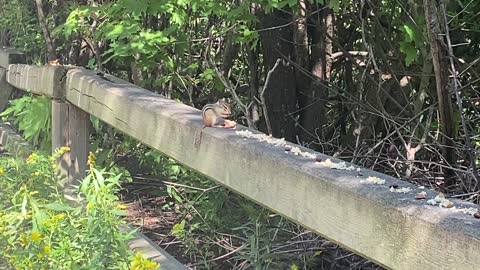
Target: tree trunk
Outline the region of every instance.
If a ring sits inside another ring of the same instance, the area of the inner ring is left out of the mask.
[[[228,36],[226,37],[225,38],[225,42],[223,55],[222,59],[221,70],[222,74],[227,78],[236,58],[237,58],[239,53],[240,47],[238,43],[234,43],[233,37]]]
[[[322,136],[322,128],[325,118],[325,100],[327,93],[325,86],[327,66],[326,53],[325,49],[327,44],[325,37],[322,32],[329,27],[325,25],[325,18],[328,12],[318,12],[313,35],[312,36],[312,52],[309,63],[303,65],[304,70],[311,72],[314,76],[313,80],[304,75],[299,79],[303,82],[298,82],[297,85],[299,96],[300,122],[302,127],[301,136],[302,143],[309,145],[312,149],[317,149],[312,142],[319,141]],[[330,30],[333,30],[333,25],[330,25]],[[299,45],[299,39],[295,44]],[[330,47],[331,50],[331,42]]]
[[[296,98],[296,90],[294,69],[284,61],[280,61],[282,62],[271,75],[265,94],[265,98],[266,104],[261,104],[267,107],[268,116],[272,129],[273,136],[278,137],[284,137],[286,140],[294,142],[296,138],[295,127],[295,113],[297,109]],[[293,51],[292,36],[292,26],[287,24],[291,21],[291,16],[285,12],[277,10],[267,14],[260,12],[258,13],[262,29],[272,28],[260,32],[260,39],[263,51],[264,59],[264,63],[267,73],[273,68],[278,59],[291,59]]]
[[[448,92],[448,78],[449,74],[447,57],[448,53],[447,49],[443,45],[444,43],[441,34],[437,9],[434,1],[423,0],[427,26],[428,37],[435,76],[439,116],[440,120],[442,151],[445,161],[451,166],[455,166],[455,154],[453,146],[454,133],[453,126],[453,111],[450,96]],[[447,182],[447,180],[451,178],[453,171],[451,170],[446,170],[445,185],[448,186],[454,183],[453,181]]]

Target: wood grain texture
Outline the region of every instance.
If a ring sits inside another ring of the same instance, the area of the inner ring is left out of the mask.
[[[61,180],[60,184],[63,188],[65,193],[69,194],[73,192],[72,185],[78,185],[79,181],[86,176],[87,160],[89,145],[88,139],[89,137],[89,115],[73,105],[67,102],[58,100],[52,100],[52,152],[64,146],[70,147],[70,151],[63,154],[57,161],[57,174]]]
[[[77,182],[86,176],[87,162],[89,143],[89,115],[79,108],[71,104],[67,103],[68,111],[68,138],[69,142],[68,145],[71,150],[66,155],[69,162],[69,177],[77,184]]]
[[[0,111],[4,110],[8,104],[8,99],[12,93],[14,89],[11,85],[7,83],[6,76],[7,69],[10,64],[21,64],[26,63],[26,59],[25,55],[10,48],[0,48]]]
[[[63,146],[69,146],[70,143],[68,131],[68,104],[64,101],[56,100],[52,100],[52,153],[58,149]],[[57,161],[57,169],[56,173],[59,178],[64,179],[68,182],[73,182],[73,179],[68,179],[70,162],[69,161],[69,155],[62,155]],[[63,181],[60,185],[64,185]]]
[[[26,91],[30,91],[35,94],[48,96],[57,99],[63,99],[64,87],[65,79],[67,68],[62,66],[35,66],[19,64],[15,64],[8,67],[7,76],[8,83],[17,88]]]
[[[470,216],[426,205],[424,201],[416,201],[413,196],[421,190],[410,184],[376,172],[362,169],[364,176],[358,177],[356,172],[340,171],[322,167],[311,160],[285,153],[281,148],[264,143],[240,138],[232,130],[207,128],[203,132],[202,144],[197,150],[193,146],[195,131],[202,127],[200,111],[129,84],[116,84],[85,70],[70,70],[67,75],[66,96],[68,101],[136,139],[243,195],[265,206],[339,244],[388,268],[395,269],[477,269],[480,262],[480,221]],[[411,194],[389,193],[388,186],[393,184],[414,189]],[[387,180],[385,185],[375,185],[360,183],[369,176],[376,176]],[[478,207],[471,204],[455,201],[456,207]],[[437,195],[432,190],[426,190],[428,199]],[[330,157],[315,153],[324,159]]]

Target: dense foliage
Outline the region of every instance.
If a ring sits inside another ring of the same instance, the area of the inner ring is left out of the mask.
[[[392,1],[380,0],[245,0],[227,1],[205,0],[36,0],[0,0],[0,45],[13,46],[27,54],[29,63],[42,63],[57,58],[68,64],[74,64],[114,74],[150,90],[197,107],[225,96],[235,105],[234,116],[240,123],[358,164],[449,193],[478,203],[480,186],[478,170],[480,139],[480,109],[478,52],[480,48],[479,22],[480,2],[472,0],[445,1],[409,0]],[[169,184],[168,194],[176,203],[185,219],[174,227],[173,233],[184,242],[195,261],[215,263],[213,258],[242,247],[229,262],[240,267],[264,268],[285,259],[269,256],[273,253],[266,243],[284,240],[297,232],[290,223],[260,210],[219,188],[209,189],[210,183],[134,142],[92,119],[94,146],[103,165],[113,166],[112,158],[119,155],[134,157],[154,174],[161,164],[166,169],[157,172],[189,186],[199,186],[202,191],[178,189]],[[14,102],[4,115],[13,116],[20,130],[35,143],[45,143],[39,134],[48,132],[48,118],[40,115],[47,110],[39,100],[26,97]],[[218,241],[207,241],[224,234],[229,226],[237,228],[228,232],[239,236],[234,248],[218,247]],[[309,268],[317,254],[315,249],[297,262],[293,259],[281,266],[303,265]],[[196,233],[219,226],[214,234],[202,238]],[[235,222],[231,220],[231,216],[241,217]],[[201,246],[198,239],[210,245]]]
[[[0,184],[2,188],[0,195],[0,269],[156,269],[158,265],[132,253],[127,246],[126,241],[131,238],[132,233],[122,232],[120,226],[125,223],[120,217],[125,206],[119,204],[118,198],[115,194],[119,187],[121,175],[114,175],[95,169],[93,163],[93,156],[90,157],[90,172],[79,188],[78,196],[67,201],[58,189],[58,180],[53,173],[56,159],[69,149],[63,146],[51,158],[34,152],[25,160],[4,156],[0,157]]]

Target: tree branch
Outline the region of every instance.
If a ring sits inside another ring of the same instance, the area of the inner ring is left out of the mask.
[[[58,59],[58,57],[56,51],[56,47],[51,37],[50,32],[47,25],[46,18],[43,8],[43,1],[41,0],[36,0],[36,4],[39,23],[43,33],[45,40],[47,48],[48,54],[48,61],[52,61]]]

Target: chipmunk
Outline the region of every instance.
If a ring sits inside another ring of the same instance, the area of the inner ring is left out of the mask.
[[[224,98],[219,100],[213,104],[206,104],[202,109],[202,116],[204,125],[195,137],[194,144],[197,148],[200,144],[202,133],[204,128],[208,127],[229,128],[234,128],[237,122],[225,119],[231,116],[231,106]]]

